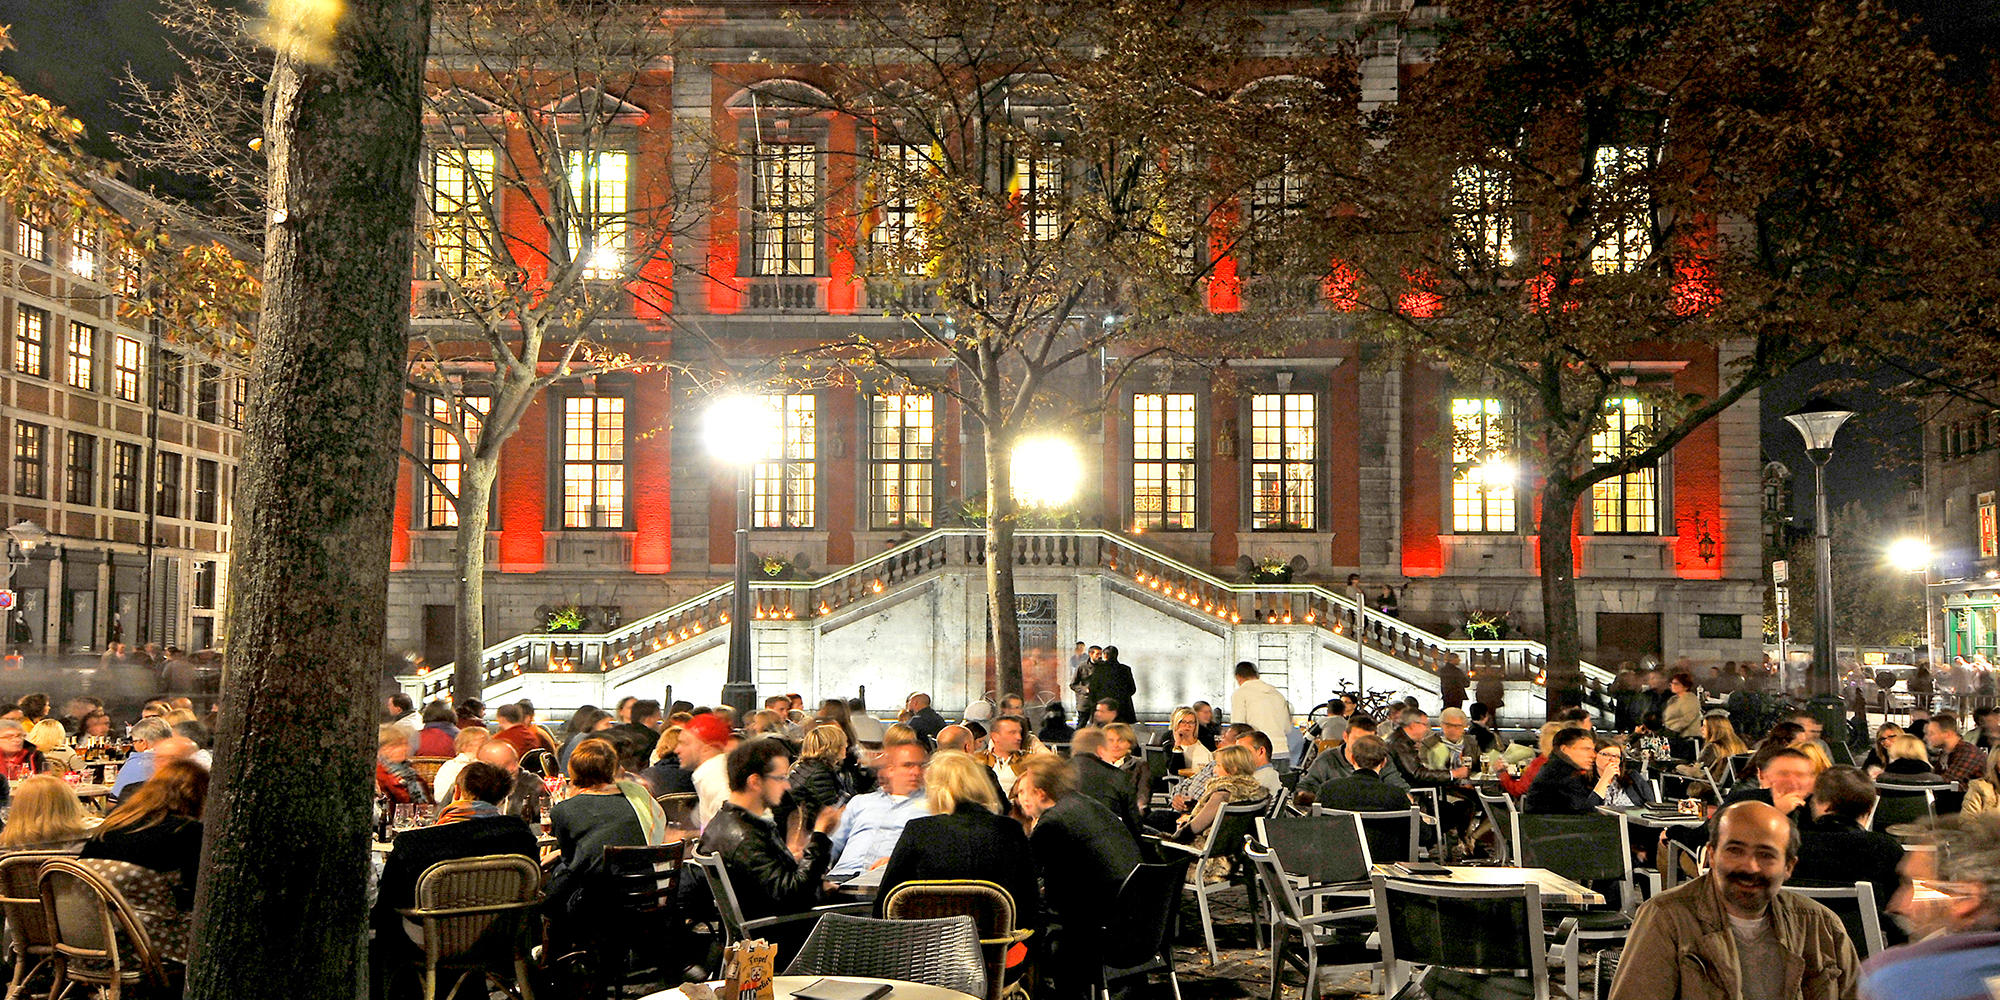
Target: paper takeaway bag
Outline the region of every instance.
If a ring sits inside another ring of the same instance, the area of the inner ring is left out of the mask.
[[[726,974],[723,1000],[773,1000],[776,946],[763,939],[738,941],[727,950],[725,957]]]

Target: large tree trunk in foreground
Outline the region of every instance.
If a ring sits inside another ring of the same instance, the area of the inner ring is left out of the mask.
[[[195,942],[186,995],[204,1000],[272,997],[345,999],[363,995],[368,854],[378,673],[385,634],[386,588],[401,412],[420,125],[420,89],[428,40],[429,0],[348,0],[315,64],[304,63],[298,44],[280,53],[267,106],[270,208],[261,321],[236,523],[229,659],[195,915]]]
[[[1574,525],[1578,491],[1573,487],[1551,481],[1543,488],[1539,530],[1539,556],[1546,654],[1546,716],[1553,720],[1565,706],[1581,704],[1580,647],[1575,571]]]
[[[481,696],[483,685],[483,654],[485,643],[483,612],[483,589],[486,566],[486,544],[493,485],[497,476],[498,460],[474,457],[464,463],[457,506],[458,524],[456,531],[457,552],[455,558],[459,587],[455,618],[455,653],[453,677],[453,695],[458,701]],[[491,429],[482,428],[481,434],[492,433]]]

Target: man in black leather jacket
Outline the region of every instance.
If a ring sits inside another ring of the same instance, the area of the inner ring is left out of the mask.
[[[706,826],[700,843],[701,851],[721,857],[744,916],[749,919],[804,911],[819,903],[822,879],[833,860],[830,832],[839,821],[840,807],[825,807],[817,816],[803,856],[796,859],[785,847],[783,834],[770,818],[770,811],[784,795],[790,776],[789,751],[781,740],[746,740],[728,753],[726,765],[731,796]]]

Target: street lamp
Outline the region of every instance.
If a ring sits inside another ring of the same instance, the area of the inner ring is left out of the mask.
[[[1053,436],[1035,436],[1021,439],[1014,447],[1010,462],[1010,475],[1014,499],[1022,505],[1054,509],[1068,505],[1078,493],[1084,474],[1081,458],[1075,446],[1067,440]]]
[[[1933,619],[1930,604],[1931,583],[1930,574],[1935,555],[1928,543],[1919,538],[1907,537],[1896,540],[1890,545],[1887,555],[1890,562],[1904,572],[1923,572],[1923,611],[1925,619],[1925,661],[1926,667],[1935,662]]]
[[[738,719],[747,719],[756,702],[751,655],[751,639],[750,532],[752,520],[752,481],[755,464],[769,460],[776,436],[773,410],[762,397],[730,394],[714,400],[707,409],[704,438],[708,451],[719,467],[735,466],[737,476],[735,527],[735,566],[731,604],[727,672],[720,700],[736,710]]]
[[[48,532],[39,524],[23,519],[6,530],[6,586],[0,589],[0,595],[4,595],[4,603],[0,603],[0,661],[8,660],[15,619],[20,612],[17,595],[13,589],[13,579],[18,568],[28,562],[32,552],[48,539]]]
[[[1814,675],[1815,694],[1838,698],[1836,647],[1833,631],[1833,601],[1830,532],[1825,470],[1838,431],[1855,413],[1825,398],[1814,398],[1784,418],[1803,438],[1807,454],[1815,468],[1815,541],[1816,595],[1814,657]]]

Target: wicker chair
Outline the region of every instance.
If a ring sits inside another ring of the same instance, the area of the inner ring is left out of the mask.
[[[436,776],[441,767],[452,758],[446,757],[414,756],[409,759],[410,765],[424,782],[427,787],[433,789],[434,797],[440,801],[450,801],[449,789],[435,789]]]
[[[4,912],[14,958],[14,968],[7,994],[9,998],[23,995],[26,983],[45,965],[50,964],[54,956],[54,939],[44,912],[39,890],[40,874],[45,862],[51,858],[74,857],[74,851],[24,851],[0,857],[0,912]]]
[[[883,920],[837,913],[823,915],[786,969],[784,975],[857,976],[885,978],[930,985],[980,996],[987,995],[987,976],[976,923],[969,915],[926,920]]]
[[[532,1000],[525,929],[528,917],[541,900],[541,871],[533,860],[517,855],[491,855],[439,862],[426,870],[417,882],[415,907],[398,911],[421,927],[423,942],[423,995],[426,1000],[435,1000],[438,973],[442,970],[459,972],[445,996],[448,1000],[469,977],[480,974],[482,984],[498,968],[511,967],[513,989],[525,1000]]]
[[[1006,957],[1013,945],[1026,941],[1034,933],[1032,929],[1016,929],[1016,904],[1006,889],[992,882],[980,880],[920,880],[900,883],[883,899],[883,915],[892,920],[918,920],[967,915],[977,922],[986,965],[988,1000],[999,1000],[1007,990]]]
[[[50,941],[57,982],[50,995],[54,997],[70,983],[96,988],[92,994],[117,1000],[127,987],[167,992],[171,984],[149,935],[121,893],[87,868],[68,858],[43,859],[37,888]]]

